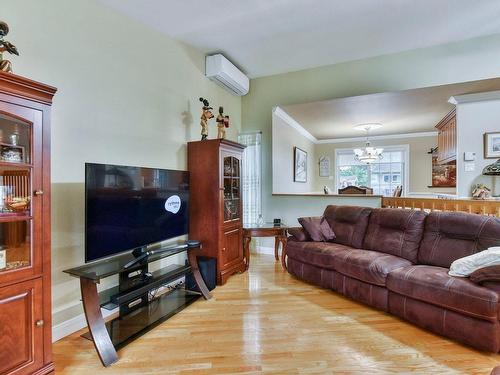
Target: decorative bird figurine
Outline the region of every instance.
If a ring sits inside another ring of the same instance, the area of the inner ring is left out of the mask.
[[[19,55],[17,48],[11,43],[3,39],[9,32],[9,28],[6,22],[0,21],[0,70],[6,72],[12,72],[12,65],[10,61],[3,59],[2,53],[5,52],[16,55]]]

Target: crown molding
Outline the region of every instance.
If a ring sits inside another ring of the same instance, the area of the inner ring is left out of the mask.
[[[341,143],[356,142],[366,140],[366,136],[345,138],[325,139],[318,139],[315,137],[300,124],[281,108],[278,106],[273,108],[273,114],[282,119],[287,124],[315,144],[330,144]],[[438,135],[438,131],[430,131],[428,132],[422,132],[406,133],[383,135],[374,136],[370,134],[370,140],[404,139],[408,138],[429,137],[434,137]]]
[[[474,102],[485,101],[496,100],[500,100],[500,90],[496,90],[498,91],[493,91],[476,93],[460,95],[453,96],[449,98],[448,102],[455,105],[460,104]]]
[[[412,138],[425,137],[434,137],[438,135],[438,131],[432,131],[428,132],[422,132],[408,133],[394,134],[373,136],[369,135],[370,141],[375,140],[400,139]],[[328,144],[343,143],[363,141],[366,140],[366,136],[362,136],[360,137],[343,138],[329,139],[321,139],[316,141],[317,144]]]
[[[296,130],[305,137],[314,143],[316,143],[319,141],[310,133],[299,123],[281,108],[278,106],[273,108],[273,113],[278,117],[282,119],[283,121]]]
[[[9,95],[13,95],[24,99],[36,101],[44,104],[51,105],[53,97],[57,90],[57,89],[51,86],[37,82],[21,76],[12,73],[0,72],[0,83],[2,83],[2,88],[0,89],[0,93],[5,93]]]

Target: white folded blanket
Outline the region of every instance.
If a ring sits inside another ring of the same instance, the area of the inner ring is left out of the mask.
[[[448,273],[450,276],[463,277],[467,277],[475,271],[484,267],[496,265],[500,265],[500,247],[492,247],[488,249],[472,255],[461,258],[456,260],[451,264],[450,269]]]

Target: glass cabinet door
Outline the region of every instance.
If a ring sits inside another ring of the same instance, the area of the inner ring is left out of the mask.
[[[240,159],[234,156],[225,156],[223,159],[223,177],[224,199],[224,221],[239,220],[241,215],[241,209],[240,200],[241,194],[240,187],[241,189],[240,176]]]
[[[33,260],[32,240],[33,226],[32,197],[32,181],[33,167],[32,162],[33,128],[31,124],[5,114],[0,113],[0,278],[3,273],[32,266]]]

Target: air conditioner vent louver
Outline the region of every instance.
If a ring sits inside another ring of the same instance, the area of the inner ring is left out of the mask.
[[[249,78],[221,54],[211,55],[206,57],[206,76],[213,81],[233,94],[233,95],[242,96],[247,94],[249,90]]]

